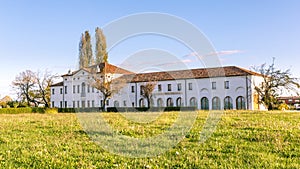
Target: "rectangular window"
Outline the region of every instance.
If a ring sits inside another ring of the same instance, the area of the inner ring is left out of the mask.
[[[90,85],[88,85],[87,88],[87,92],[90,93]]]
[[[168,91],[172,91],[172,87],[171,84],[168,84]]]
[[[135,91],[135,87],[133,86],[131,86],[131,92],[134,93]]]
[[[73,92],[74,94],[76,90],[76,86],[74,85],[73,85]]]
[[[77,93],[80,93],[80,85],[77,85]]]
[[[140,87],[140,95],[143,95],[144,93],[144,86],[142,84]]]
[[[158,91],[162,91],[162,89],[161,84],[158,84]]]
[[[73,108],[75,108],[75,101],[73,101]]]
[[[109,103],[109,100],[106,100],[106,104],[108,107]]]
[[[125,99],[123,102],[123,106],[126,107],[127,106],[126,101]]]
[[[212,82],[212,89],[215,90],[216,88],[216,82]]]
[[[224,83],[224,87],[225,89],[229,89],[229,81],[225,81]]]
[[[63,94],[63,88],[60,88],[60,94]]]
[[[60,101],[60,108],[63,108],[63,103],[64,102]]]
[[[88,109],[90,106],[90,101],[88,99],[87,104]]]
[[[80,101],[77,101],[77,108],[81,107],[80,106]]]
[[[55,102],[53,100],[52,102],[52,108],[56,107],[55,106]]]
[[[67,86],[65,86],[65,94],[67,94]]]
[[[52,89],[52,95],[56,94],[55,93],[55,89]]]
[[[93,86],[92,88],[92,93],[96,92],[95,91],[95,88]]]
[[[193,86],[192,83],[188,83],[188,88],[189,90],[193,90]]]
[[[81,107],[84,108],[85,108],[85,101],[81,101]]]
[[[178,91],[181,91],[182,89],[181,83],[178,83],[177,86]]]
[[[65,103],[64,107],[67,108],[67,101],[65,101]]]
[[[95,102],[96,101],[92,100],[92,107],[95,107]]]

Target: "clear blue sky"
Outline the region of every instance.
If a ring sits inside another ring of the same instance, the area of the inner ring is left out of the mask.
[[[277,67],[285,69],[290,68],[295,77],[300,77],[300,21],[300,1],[296,0],[285,1],[281,0],[257,0],[241,1],[237,0],[177,1],[166,0],[136,1],[109,1],[47,0],[43,1],[33,0],[18,0],[6,1],[2,0],[0,4],[0,78],[0,93],[1,97],[14,94],[10,86],[16,75],[20,72],[29,69],[34,71],[47,69],[58,74],[66,73],[70,69],[75,69],[77,64],[79,39],[82,32],[89,30],[93,35],[95,27],[102,27],[110,22],[123,16],[143,12],[157,12],[168,13],[182,18],[193,24],[201,30],[213,44],[217,51],[226,51],[230,54],[220,56],[223,65],[235,65],[247,68],[267,62],[271,62],[272,57],[276,57]],[[109,61],[113,64],[119,64],[128,51],[123,51],[121,47],[118,52],[110,52]],[[135,50],[139,44],[131,42],[126,44],[126,49]],[[174,55],[182,55],[186,52],[174,47]],[[146,47],[151,47],[151,42],[144,41]]]

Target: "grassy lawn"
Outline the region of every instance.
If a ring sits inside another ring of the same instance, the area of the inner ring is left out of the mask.
[[[100,146],[93,142],[82,128],[75,114],[0,114],[0,168],[300,168],[300,112],[272,112],[226,111],[219,122],[216,130],[209,139],[202,143],[199,142],[199,137],[208,114],[207,112],[199,112],[196,121],[191,130],[182,141],[162,154],[154,157],[140,158],[131,158],[112,154],[105,150]],[[102,115],[106,121],[120,134],[136,138],[146,138],[152,136],[158,135],[171,126],[178,116],[176,112],[156,114],[149,115],[149,121],[138,123],[130,120],[130,113],[125,116],[114,113],[106,113]],[[184,113],[188,116],[189,112]]]

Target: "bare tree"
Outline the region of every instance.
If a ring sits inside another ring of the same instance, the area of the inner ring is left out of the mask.
[[[158,82],[147,82],[146,84],[141,86],[141,94],[147,101],[148,108],[150,108],[151,107],[153,94],[152,94],[155,87],[157,83]]]
[[[106,107],[106,103],[107,99],[111,97],[115,94],[117,93],[125,86],[126,82],[125,78],[120,77],[116,79],[110,79],[106,77],[103,73],[93,73],[92,80],[90,83],[92,87],[93,87],[101,92],[103,96],[103,101],[102,110],[104,111]]]
[[[36,99],[37,94],[36,79],[36,74],[33,72],[29,70],[27,70],[25,71],[20,73],[15,79],[12,83],[13,86],[17,92],[18,95],[23,101],[27,102],[28,107],[29,105],[30,107],[32,102],[36,107],[38,105],[38,101]]]
[[[57,77],[55,76],[50,74],[50,72],[46,71],[44,73],[38,72],[36,78],[36,84],[37,82],[39,92],[39,96],[44,104],[45,104],[45,107],[50,107],[50,95],[51,95],[50,87],[53,83],[53,80]]]
[[[291,76],[290,69],[286,70],[282,70],[278,69],[275,68],[275,58],[273,58],[273,61],[271,65],[268,66],[265,64],[260,65],[262,66],[256,67],[253,69],[263,75],[263,82],[257,86],[255,86],[255,90],[259,96],[259,103],[261,103],[265,105],[268,109],[268,110],[272,110],[277,102],[278,91],[282,88],[286,89],[287,90],[297,91],[300,87],[299,83],[297,83],[297,79],[292,77]]]

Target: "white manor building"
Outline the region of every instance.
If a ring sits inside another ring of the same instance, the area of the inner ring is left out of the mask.
[[[262,75],[255,72],[234,66],[221,67],[215,68],[203,68],[187,70],[182,70],[162,72],[140,73],[137,74],[107,63],[102,63],[89,68],[84,68],[73,72],[69,71],[68,74],[62,75],[63,81],[51,86],[51,106],[61,108],[77,108],[100,107],[104,104],[102,93],[97,90],[90,85],[92,80],[90,69],[95,68],[97,72],[101,73],[103,78],[112,79],[122,77],[130,78],[121,90],[106,101],[106,107],[143,107],[147,106],[147,102],[141,93],[141,88],[148,82],[156,82],[155,88],[152,93],[152,107],[196,107],[201,110],[241,109],[256,110],[266,108],[262,105],[258,104],[258,96],[255,92],[254,87],[263,81]]]

